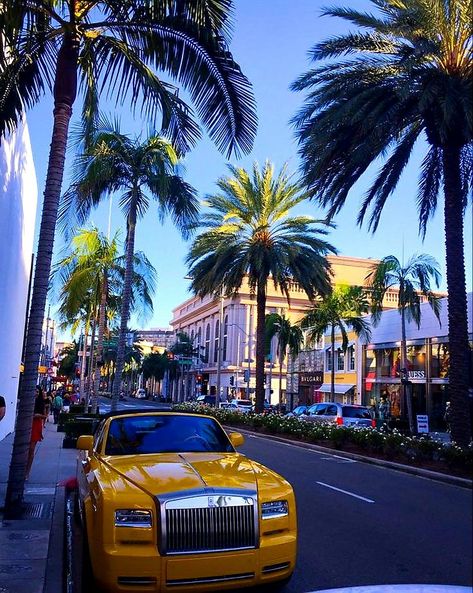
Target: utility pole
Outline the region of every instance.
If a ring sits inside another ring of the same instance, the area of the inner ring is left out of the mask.
[[[219,300],[220,300],[219,307],[219,334],[218,338],[217,359],[217,367],[216,390],[216,400],[215,405],[218,409],[220,400],[221,380],[222,349],[223,333],[223,323],[224,305],[224,301],[223,288],[220,293]]]

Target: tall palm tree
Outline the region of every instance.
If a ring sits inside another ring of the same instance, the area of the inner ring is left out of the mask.
[[[111,405],[113,411],[118,406],[124,360],[126,335],[130,311],[130,302],[132,286],[135,233],[138,219],[145,215],[152,201],[156,201],[159,219],[163,220],[168,214],[184,236],[188,237],[188,230],[195,223],[198,211],[198,204],[195,191],[179,174],[179,158],[171,143],[163,137],[152,135],[142,141],[120,133],[117,124],[106,124],[93,131],[84,154],[79,157],[74,183],[65,194],[60,218],[69,222],[71,215],[75,214],[79,222],[85,220],[93,208],[112,192],[121,192],[120,206],[126,218],[127,229],[125,274],[120,319],[120,327],[114,384]]]
[[[330,330],[331,356],[331,401],[335,401],[335,334],[339,331],[342,340],[341,345],[342,351],[346,352],[349,343],[347,329],[353,331],[357,336],[369,341],[370,335],[369,323],[362,317],[369,311],[369,303],[362,288],[355,286],[339,286],[334,289],[332,293],[321,301],[316,302],[313,307],[304,316],[301,321],[301,327],[307,330],[307,340],[309,344],[319,340]]]
[[[440,300],[431,290],[432,280],[438,288],[441,279],[437,261],[432,257],[425,254],[419,254],[411,257],[404,266],[394,255],[387,256],[374,266],[366,279],[371,292],[371,301],[372,318],[375,325],[380,322],[383,305],[383,300],[386,293],[390,288],[395,287],[399,288],[398,309],[401,319],[401,374],[407,375],[406,321],[414,321],[420,328],[421,318],[421,295],[426,297],[435,315],[439,320],[440,312]],[[415,430],[415,426],[412,405],[412,393],[404,383],[405,400],[407,404],[409,427],[412,434]],[[407,376],[403,376],[404,380],[407,380]]]
[[[217,183],[219,192],[206,198],[209,211],[203,215],[202,226],[206,229],[195,239],[187,259],[192,279],[191,287],[198,294],[228,294],[238,291],[244,279],[248,279],[251,291],[256,294],[257,308],[256,349],[256,411],[262,412],[264,405],[265,312],[268,281],[272,281],[275,287],[289,300],[291,283],[297,282],[312,300],[318,294],[325,295],[330,291],[329,266],[325,255],[336,250],[323,238],[327,233],[326,224],[307,216],[291,215],[292,209],[305,200],[305,194],[286,172],[285,166],[275,177],[273,165],[267,161],[261,170],[256,162],[251,173],[241,168],[229,166],[232,176],[220,178]]]
[[[265,316],[265,334],[267,342],[271,343],[273,337],[277,335],[277,353],[279,361],[279,407],[281,410],[282,402],[282,388],[283,364],[288,352],[292,356],[296,356],[300,352],[304,339],[303,331],[299,325],[293,324],[284,314],[272,313]],[[271,359],[270,364],[273,364]]]
[[[385,203],[394,190],[418,140],[426,138],[428,150],[421,167],[417,197],[421,234],[436,210],[439,193],[443,187],[451,369],[449,378],[452,408],[452,436],[457,443],[466,446],[471,437],[470,420],[463,410],[468,409],[468,379],[469,357],[463,228],[463,217],[472,188],[473,96],[473,72],[471,0],[371,0],[375,13],[364,13],[350,7],[329,8],[325,14],[344,19],[356,25],[360,30],[323,41],[312,48],[311,55],[317,65],[293,84],[295,90],[310,91],[306,103],[294,120],[298,135],[304,180],[311,194],[334,215],[342,208],[351,189],[372,163],[380,159],[386,161],[366,195],[358,216],[359,225],[363,222],[370,207],[369,228],[375,232]]]
[[[41,336],[52,257],[57,214],[63,176],[69,125],[78,87],[83,99],[82,115],[87,123],[95,122],[101,93],[114,97],[117,105],[129,99],[133,109],[141,110],[156,127],[166,130],[183,153],[197,141],[200,132],[189,107],[180,99],[175,87],[161,80],[155,71],[162,71],[187,89],[202,122],[220,150],[248,153],[251,149],[257,123],[251,86],[228,49],[233,20],[233,0],[178,0],[130,1],[102,0],[87,2],[80,0],[2,0],[0,19],[1,42],[0,47],[0,138],[16,127],[24,111],[35,105],[46,91],[51,89],[54,101],[54,119],[39,238],[26,344],[25,363],[6,498],[7,515],[21,507],[32,422],[36,378],[41,345]],[[161,114],[161,125],[155,121]]]
[[[83,319],[84,303],[89,313],[85,316],[87,320],[93,319],[94,325],[98,316],[98,343],[92,403],[92,412],[96,411],[100,380],[100,368],[103,362],[103,344],[107,311],[117,299],[115,295],[120,295],[123,289],[126,274],[125,257],[119,254],[120,248],[118,233],[110,240],[94,227],[90,229],[80,229],[71,241],[70,253],[61,259],[55,267],[53,277],[56,283],[60,283],[59,290],[59,312],[66,325],[74,325],[77,319]],[[155,289],[156,273],[154,268],[143,253],[138,252],[133,255],[134,272],[131,285],[131,308],[136,310],[143,319],[153,312],[152,295]],[[84,382],[83,372],[81,370],[81,396]]]

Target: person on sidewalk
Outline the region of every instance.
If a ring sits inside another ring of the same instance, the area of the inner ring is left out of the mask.
[[[63,399],[58,391],[53,400],[52,405],[54,420],[54,424],[58,424],[59,415],[63,409],[64,406]]]
[[[28,479],[35,453],[36,446],[39,441],[43,440],[43,431],[45,415],[45,401],[41,387],[37,387],[35,400],[32,430],[26,470],[26,479]]]
[[[6,404],[5,400],[3,396],[0,396],[0,421],[3,419],[6,413]]]

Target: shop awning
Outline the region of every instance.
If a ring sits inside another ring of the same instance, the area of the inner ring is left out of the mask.
[[[334,388],[334,392],[337,394],[345,394],[355,386],[354,384],[339,384],[335,383]],[[329,383],[324,383],[318,388],[314,390],[326,393],[331,393],[331,384]]]

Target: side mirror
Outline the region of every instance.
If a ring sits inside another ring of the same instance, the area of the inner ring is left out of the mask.
[[[93,436],[91,435],[83,435],[78,438],[76,446],[76,449],[90,451],[93,449]]]
[[[241,433],[237,432],[232,432],[228,434],[228,436],[233,446],[236,448],[244,444],[244,437]]]

